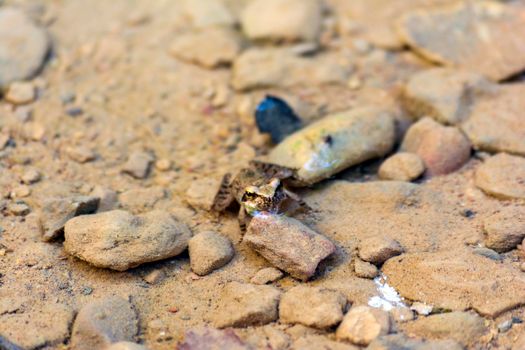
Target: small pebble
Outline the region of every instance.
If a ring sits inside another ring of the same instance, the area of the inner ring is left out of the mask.
[[[74,106],[66,108],[65,112],[68,116],[72,117],[76,117],[82,115],[84,111],[83,110],[81,107]]]
[[[149,174],[150,169],[153,162],[154,158],[150,153],[144,152],[138,151],[140,152],[134,152],[129,156],[128,160],[123,167],[122,171],[127,174],[128,174],[137,179],[142,179],[146,178]]]
[[[31,191],[30,187],[26,185],[21,185],[14,188],[11,193],[11,197],[14,198],[22,198],[26,197],[30,195]]]
[[[35,88],[32,83],[26,82],[13,82],[10,86],[4,98],[9,102],[18,105],[26,104],[32,102],[35,98],[36,93]]]
[[[282,271],[276,268],[272,267],[268,267],[260,270],[250,279],[250,282],[254,284],[261,285],[271,283],[276,281],[282,278],[284,275]]]
[[[82,294],[84,295],[88,295],[92,294],[93,290],[93,288],[89,287],[83,287],[81,291]]]
[[[27,215],[31,211],[29,206],[26,204],[21,202],[19,203],[10,203],[7,207],[7,211],[13,215],[18,216],[23,216]]]
[[[356,345],[366,346],[367,345],[379,336],[388,334],[390,332],[391,324],[390,318],[388,313],[382,310],[366,306],[356,306],[351,308],[349,312],[344,317],[342,322],[337,329],[336,334],[336,338],[339,340],[347,340]]]
[[[411,181],[422,175],[425,170],[424,164],[421,158],[417,154],[405,152],[401,152],[393,155],[384,161],[381,165],[378,172],[380,179],[387,180],[407,181]]]
[[[69,158],[79,163],[86,163],[92,161],[96,159],[96,155],[93,151],[88,148],[81,146],[77,146],[79,147],[68,147],[64,150],[69,157]]]
[[[512,320],[507,320],[498,324],[498,330],[501,334],[502,333],[506,332],[512,328],[512,324],[513,324]]]
[[[498,261],[502,260],[502,256],[495,251],[491,249],[484,247],[476,247],[473,249],[473,253],[482,256],[493,260]]]
[[[383,263],[387,260],[395,256],[402,254],[404,251],[403,247],[396,241],[386,236],[374,236],[363,239],[358,246],[359,254],[360,258],[366,261],[370,262],[374,264],[379,265]]]
[[[190,239],[188,249],[190,257],[190,263],[192,271],[201,276],[206,275],[219,268],[227,264],[234,257],[234,251],[231,243],[229,239],[221,235],[214,232],[203,232],[196,235]]]
[[[154,163],[156,168],[157,169],[161,171],[166,171],[170,170],[172,166],[172,162],[168,159],[162,158],[164,159],[160,159]]]
[[[361,259],[355,259],[354,264],[354,269],[357,276],[363,278],[367,278],[371,279],[375,278],[378,274],[378,268],[374,265],[368,262],[360,260]]]
[[[394,320],[398,322],[405,322],[413,320],[415,317],[414,312],[410,309],[406,307],[394,307],[390,312],[391,315]]]
[[[417,314],[426,316],[430,314],[433,310],[433,306],[432,305],[428,305],[424,303],[420,302],[415,302],[411,305],[410,309],[415,311]]]
[[[165,277],[165,273],[161,270],[159,269],[155,269],[148,273],[143,277],[144,281],[145,281],[149,284],[154,285],[152,284],[157,284],[162,281]]]
[[[522,262],[520,265],[520,270],[524,272],[525,272],[525,262]]]

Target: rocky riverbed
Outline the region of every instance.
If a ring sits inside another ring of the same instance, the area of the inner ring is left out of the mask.
[[[142,350],[271,349],[276,350],[525,349],[525,0],[496,1],[428,0],[88,0],[3,0],[0,9],[0,349]],[[221,213],[214,208],[224,173],[236,174],[256,159],[295,168],[295,193],[304,200],[303,207],[284,215],[257,212],[244,233],[239,226],[235,204]],[[283,100],[295,122],[291,134],[276,146],[269,135],[258,130],[254,111],[267,94]]]

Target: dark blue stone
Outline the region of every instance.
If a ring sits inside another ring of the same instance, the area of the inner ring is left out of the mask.
[[[285,101],[277,97],[268,95],[257,107],[255,112],[256,124],[260,132],[265,133],[269,133],[273,142],[278,143],[282,141],[285,137],[301,128],[302,126],[302,121]]]

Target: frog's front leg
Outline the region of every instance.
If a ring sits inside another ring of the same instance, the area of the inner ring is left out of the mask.
[[[313,212],[313,209],[297,194],[285,188],[283,190],[287,197],[296,202],[299,207],[306,213]]]
[[[242,236],[243,235],[246,233],[247,227],[251,218],[249,214],[247,213],[245,208],[242,205],[241,207],[238,214],[238,221]]]

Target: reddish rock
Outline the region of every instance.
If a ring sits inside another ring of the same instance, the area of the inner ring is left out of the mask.
[[[471,145],[467,138],[455,127],[446,127],[439,124],[430,118],[427,117],[422,119],[410,127],[406,134],[401,147],[403,151],[415,153],[419,155],[423,160],[427,169],[426,174],[428,176],[444,175],[452,172],[458,169],[462,166],[469,160],[471,151]]]

